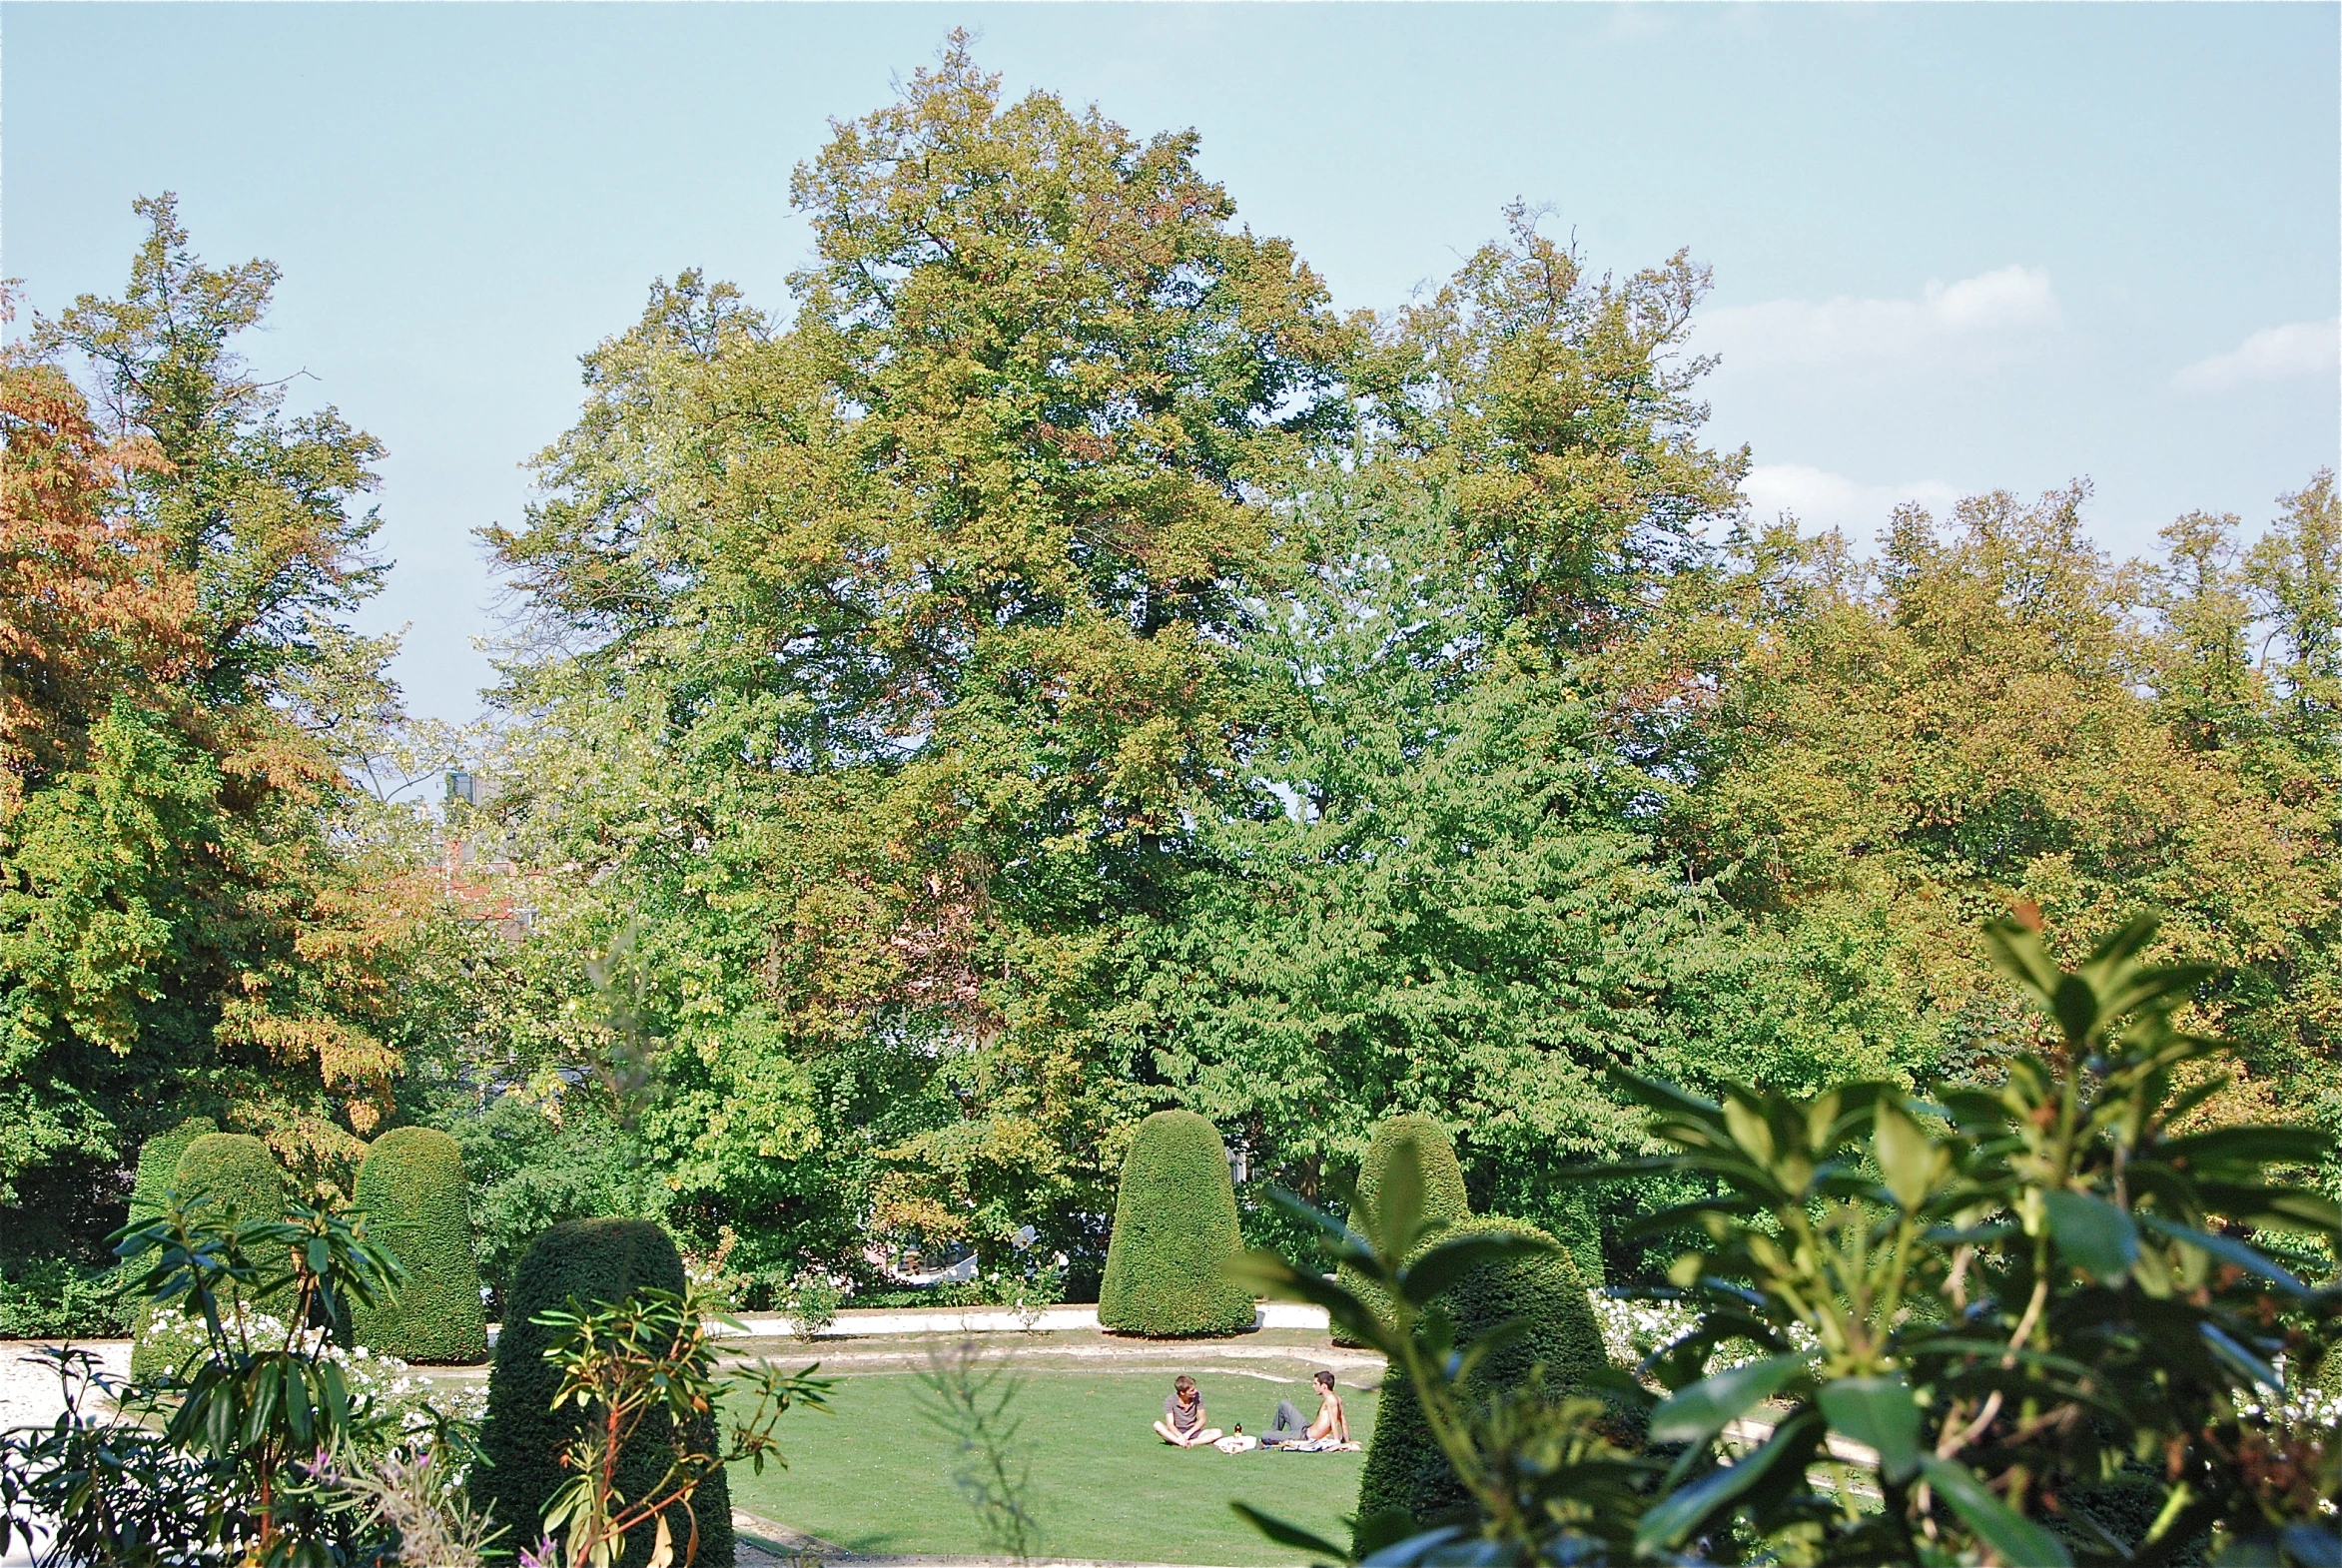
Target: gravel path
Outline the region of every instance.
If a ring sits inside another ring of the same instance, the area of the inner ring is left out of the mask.
[[[30,1425],[43,1427],[54,1421],[64,1408],[55,1369],[34,1358],[44,1341],[0,1340],[0,1430]],[[127,1377],[130,1352],[129,1340],[83,1340],[74,1343],[97,1354],[104,1370],[117,1377]]]

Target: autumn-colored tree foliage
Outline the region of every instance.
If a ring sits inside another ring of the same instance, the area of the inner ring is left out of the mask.
[[[2332,781],[2321,758],[2280,736],[2284,705],[2244,649],[2247,583],[2223,566],[2222,524],[2198,516],[2174,525],[2168,568],[2112,562],[2085,539],[2079,486],[2026,503],[2001,493],[1963,501],[1948,526],[1912,507],[1895,515],[1876,560],[1860,561],[1838,537],[1804,540],[1781,528],[1743,537],[1720,571],[1685,586],[1686,616],[1626,655],[1647,679],[1627,689],[1638,733],[1688,786],[1671,790],[1666,836],[1737,905],[1787,941],[1858,942],[1873,954],[1897,1003],[1910,1071],[1971,1070],[1971,1044],[2004,1018],[2009,999],[1962,933],[2013,904],[2094,940],[2143,907],[2161,912],[2160,953],[2230,968],[2236,978],[2201,1004],[2244,1041],[2255,1077],[2330,1096],[2332,1066],[2318,1067],[2328,1013],[2325,953],[2335,905]],[[1677,696],[1654,702],[1653,687],[1670,680]]]
[[[564,651],[511,665],[510,702],[542,714],[508,803],[541,856],[631,890],[657,985],[667,1107],[648,1121],[688,1198],[772,1224],[819,1221],[843,1244],[875,1189],[878,1222],[908,1238],[947,1222],[990,1253],[1031,1216],[1106,1211],[1121,1150],[1104,1142],[1146,1110],[1096,1021],[1113,931],[1165,905],[1180,838],[1228,760],[1227,639],[1276,532],[1259,487],[1297,444],[1343,412],[1330,381],[1345,335],[1289,248],[1236,227],[1227,194],[1198,173],[1191,134],[1143,139],[1043,93],[1009,104],[958,42],[891,107],[844,126],[792,186],[818,245],[786,332],[694,275],[657,292],[640,326],[590,357],[585,416],[542,460],[549,501],[488,540]],[[617,908],[597,899],[567,941],[607,940]]]
[[[369,871],[336,836],[346,792],[336,731],[354,711],[388,697],[377,672],[388,647],[356,638],[339,619],[380,577],[364,547],[374,519],[351,511],[379,447],[331,413],[284,418],[280,392],[252,380],[230,343],[263,315],[276,272],[262,262],[217,272],[199,262],[168,198],[139,204],[151,227],[121,300],[85,296],[8,352],[0,377],[0,1179],[9,1254],[55,1255],[108,1230],[122,1168],[147,1135],[201,1110],[261,1134],[306,1176],[340,1177],[387,1102],[397,1058],[383,1042],[395,950],[413,940],[412,903],[362,886]],[[90,371],[95,404],[67,372]]]
[[[2242,1073],[2190,1109],[2200,1122],[2310,1118],[2340,1136],[2342,503],[2320,473],[2263,520],[2188,513],[2150,561],[2113,560],[2089,542],[2087,488],[1882,516],[1876,545],[1748,515],[1748,453],[1710,443],[1692,331],[1709,278],[1689,255],[1606,272],[1527,206],[1406,309],[1341,317],[1291,246],[1245,228],[1191,133],[1140,134],[1044,91],[1011,100],[959,37],[876,111],[842,121],[788,184],[814,248],[778,303],[685,270],[586,357],[579,416],[536,460],[537,502],[480,536],[519,607],[478,772],[495,790],[438,821],[385,805],[371,758],[461,749],[397,740],[383,645],[348,624],[382,577],[367,500],[380,447],[330,409],[302,414],[233,352],[268,307],[273,267],[206,267],[161,199],[125,291],[40,320],[5,365],[0,682],[0,1180],[8,1248],[98,1233],[140,1140],[197,1114],[261,1135],[303,1179],[344,1176],[362,1135],[433,1122],[459,1141],[491,1289],[547,1224],[585,1216],[654,1217],[772,1300],[800,1268],[874,1276],[889,1249],[981,1254],[983,1283],[1097,1285],[1123,1161],[1145,1116],[1176,1105],[1224,1135],[1247,1238],[1297,1244],[1261,1185],[1334,1198],[1388,1117],[1428,1116],[1457,1131],[1465,1198],[1568,1239],[1583,1275],[1631,1281],[1666,1263],[1624,1221],[1700,1189],[1567,1183],[1563,1167],[1641,1150],[1646,1118],[1613,1090],[1619,1066],[1711,1095],[1736,1082],[1807,1096],[1852,1076],[1913,1088],[1996,1074],[2020,999],[1974,937],[1985,919],[2034,909],[2075,957],[2143,911],[2159,915],[2156,957],[2226,966],[2183,1016],[2240,1042]],[[445,832],[482,851],[453,893],[423,869]]]
[[[194,580],[168,568],[157,532],[116,510],[112,501],[127,469],[160,461],[151,443],[110,440],[91,418],[85,394],[59,370],[11,349],[0,351],[0,823],[13,816],[30,788],[83,755],[90,730],[118,692],[167,690],[194,666],[200,650],[187,625],[194,607]],[[0,294],[0,324],[13,319],[12,305]]]
[[[1607,1087],[1616,1065],[1700,1087],[1745,1080],[1811,1091],[1853,1073],[1919,1085],[1967,1070],[2015,1001],[1973,940],[1979,920],[2028,901],[2083,945],[2151,904],[2171,953],[2237,965],[2232,986],[2200,1003],[2255,1046],[2250,1077],[2200,1114],[2330,1086],[2332,768],[2337,530],[2330,482],[2311,485],[2259,544],[2222,518],[2185,522],[2157,567],[2106,561],[2087,545],[2080,492],[1889,520],[1877,558],[1746,516],[1747,453],[1708,445],[1689,335],[1708,277],[1688,256],[1606,274],[1525,209],[1412,308],[1340,320],[1291,248],[1242,228],[1187,133],[1145,138],[1044,92],[1011,102],[957,40],[889,106],[838,125],[790,186],[816,245],[780,316],[693,272],[656,287],[640,322],[587,355],[583,411],[539,461],[544,500],[485,538],[529,612],[503,663],[510,746],[492,815],[543,878],[496,1069],[533,1085],[501,1110],[567,1174],[499,1176],[493,1213],[649,1209],[703,1245],[733,1226],[735,1263],[772,1288],[805,1251],[866,1271],[870,1243],[981,1252],[987,1273],[1065,1250],[1080,1287],[1102,1264],[1114,1174],[1142,1117],[1174,1100],[1213,1122],[1245,1172],[1244,1224],[1274,1230],[1257,1182],[1336,1192],[1384,1117],[1425,1112],[1459,1127],[1472,1201],[1570,1236],[1669,1194],[1568,1187],[1560,1167],[1638,1148],[1641,1115]],[[623,936],[639,984],[616,1031],[584,965]],[[603,1172],[584,1125],[626,1132],[654,1186]],[[1588,1272],[1647,1268],[1612,1221]]]

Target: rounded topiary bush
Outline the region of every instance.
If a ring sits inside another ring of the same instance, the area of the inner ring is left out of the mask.
[[[220,1131],[212,1118],[198,1115],[150,1138],[140,1150],[133,1190],[129,1200],[129,1222],[137,1225],[162,1214],[175,1183],[179,1161],[188,1147],[199,1137]]]
[[[185,1144],[167,1186],[184,1205],[205,1197],[215,1218],[230,1214],[243,1219],[275,1219],[284,1216],[289,1188],[282,1170],[262,1139],[248,1135],[202,1132]],[[130,1366],[134,1375],[151,1376],[168,1370],[150,1332],[152,1314],[142,1311]],[[286,1311],[292,1304],[285,1289],[254,1296],[248,1303],[234,1290],[220,1302],[225,1307],[245,1303],[260,1311]],[[159,1212],[162,1194],[155,1194]]]
[[[1151,1336],[1188,1336],[1231,1332],[1250,1326],[1257,1312],[1251,1293],[1227,1277],[1224,1265],[1241,1249],[1232,1183],[1225,1147],[1212,1124],[1191,1111],[1159,1111],[1141,1123],[1124,1166],[1099,1301],[1101,1327]]]
[[[1474,1373],[1474,1387],[1484,1392],[1518,1385],[1539,1365],[1548,1394],[1558,1399],[1587,1391],[1592,1376],[1606,1365],[1606,1349],[1584,1285],[1566,1250],[1489,1261],[1456,1282],[1440,1299],[1455,1323],[1458,1344],[1468,1343],[1497,1324],[1519,1316],[1528,1325],[1526,1334],[1491,1354]],[[1411,1385],[1394,1370],[1385,1380],[1360,1484],[1357,1515],[1361,1522],[1395,1509],[1419,1523],[1466,1498],[1463,1487],[1437,1446]],[[1538,1228],[1499,1215],[1459,1220],[1450,1234],[1503,1230],[1554,1239]]]
[[[150,1138],[140,1149],[133,1189],[128,1204],[128,1224],[138,1226],[163,1214],[175,1184],[178,1162],[189,1145],[202,1136],[220,1131],[212,1118],[198,1116]],[[154,1312],[153,1304],[142,1299],[137,1303],[132,1328],[135,1360],[143,1371],[151,1371],[155,1356],[150,1347],[142,1357],[139,1350],[146,1345]]]
[[[1601,1289],[1607,1281],[1602,1249],[1599,1211],[1587,1189],[1580,1186],[1569,1193],[1551,1230],[1571,1256],[1582,1282],[1590,1289]]]
[[[1384,1177],[1401,1148],[1413,1149],[1422,1178],[1423,1208],[1426,1218],[1456,1223],[1471,1216],[1463,1176],[1450,1136],[1444,1126],[1430,1117],[1410,1114],[1388,1119],[1377,1127],[1361,1166],[1356,1194],[1359,1207],[1370,1211],[1377,1200]],[[1337,1270],[1339,1281],[1382,1316],[1387,1317],[1387,1304],[1379,1287],[1346,1265]],[[1359,1342],[1337,1328],[1335,1342],[1351,1346]]]
[[[184,1204],[200,1197],[211,1199],[216,1212],[232,1213],[242,1219],[276,1219],[284,1216],[289,1194],[287,1176],[264,1142],[255,1136],[214,1132],[198,1136],[187,1144],[176,1166],[172,1184]]]
[[[475,1363],[487,1358],[484,1316],[460,1152],[454,1140],[440,1131],[403,1127],[381,1136],[368,1151],[356,1180],[354,1205],[365,1212],[370,1235],[397,1258],[405,1274],[393,1298],[371,1308],[359,1305],[353,1312],[358,1343],[416,1362]]]
[[[474,1467],[470,1483],[475,1504],[491,1508],[514,1546],[534,1546],[542,1532],[542,1508],[563,1479],[562,1456],[585,1417],[574,1405],[550,1409],[560,1374],[545,1358],[551,1335],[530,1319],[574,1299],[583,1304],[615,1305],[641,1287],[681,1293],[687,1284],[681,1258],[666,1231],[653,1221],[604,1218],[563,1221],[539,1235],[515,1268],[494,1353],[480,1446],[490,1463]],[[698,1568],[731,1568],[735,1557],[727,1479],[719,1469],[699,1489],[692,1506],[699,1526]],[[621,1460],[617,1479],[620,1491],[636,1496],[664,1473],[668,1460],[663,1438],[648,1422]],[[643,1568],[653,1548],[653,1531],[635,1530],[622,1561],[629,1568]],[[678,1556],[691,1526],[680,1505],[668,1517]],[[698,1436],[711,1447],[718,1437],[712,1416]]]

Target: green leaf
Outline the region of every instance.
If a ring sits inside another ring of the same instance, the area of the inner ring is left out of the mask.
[[[1656,1407],[1651,1418],[1650,1436],[1654,1442],[1705,1442],[1750,1408],[1773,1395],[1808,1364],[1804,1354],[1778,1354],[1713,1374],[1675,1393]]]
[[[2043,1193],[2042,1199],[2052,1237],[2066,1260],[2098,1280],[2110,1282],[2125,1276],[2138,1255],[2139,1241],[2136,1225],[2128,1214],[2092,1194],[2060,1189]]]
[[[1441,1561],[1440,1549],[1451,1546],[1466,1536],[1466,1530],[1461,1526],[1450,1524],[1408,1534],[1376,1550],[1364,1559],[1365,1568],[1419,1568],[1423,1564]]]
[[[2235,1221],[2266,1227],[2305,1231],[2330,1236],[2342,1227],[2342,1209],[2318,1192],[2299,1187],[2262,1187],[2200,1180],[2197,1188],[2205,1206]]]
[[[1420,1152],[1412,1142],[1402,1141],[1396,1146],[1381,1179],[1374,1213],[1370,1217],[1377,1249],[1393,1257],[1404,1256],[1414,1245],[1422,1222],[1424,1185]]]
[[[1985,943],[1997,967],[2024,985],[2045,1006],[2064,977],[2061,969],[2047,956],[2038,932],[2006,920],[1992,922],[1984,930]]]
[[[1631,1099],[1656,1111],[1713,1123],[1722,1108],[1717,1103],[1691,1094],[1667,1083],[1643,1077],[1614,1066],[1609,1073],[1610,1080]]]
[[[1922,1460],[1922,1471],[1937,1493],[2008,1568],[2069,1568],[2071,1560],[2062,1542],[2050,1532],[2006,1507],[1966,1468],[1952,1460],[1930,1457]]]
[[[2277,1285],[2297,1298],[2309,1295],[2308,1287],[2293,1274],[2255,1248],[2241,1241],[2163,1219],[2151,1213],[2142,1213],[2135,1216],[2139,1224],[2156,1233],[2207,1253]]]
[[[1872,1148],[1888,1188],[1905,1211],[1919,1209],[1950,1163],[1914,1119],[1898,1105],[1884,1100],[1876,1109]]]
[[[1760,1165],[1770,1164],[1776,1154],[1776,1144],[1772,1128],[1759,1110],[1737,1093],[1726,1101],[1723,1113],[1725,1122],[1733,1140]]]
[[[1404,1508],[1386,1507],[1359,1516],[1353,1525],[1352,1550],[1358,1557],[1369,1558],[1418,1534],[1418,1529],[1412,1516]]]
[[[2284,1381],[2270,1364],[2212,1322],[2199,1324],[2198,1332],[2207,1346],[2220,1361],[2250,1381],[2272,1389],[2281,1389]]]
[[[1901,1373],[1885,1375],[1838,1377],[1822,1384],[1817,1399],[1833,1430],[1878,1452],[1888,1480],[1899,1483],[1912,1476],[1921,1458],[1919,1413],[1911,1387]]]
[[[2066,975],[2061,978],[2049,997],[2050,1009],[2069,1042],[2081,1042],[2088,1039],[2101,1022],[2099,1003],[2095,990],[2088,982],[2076,975]]]
[[[2154,1158],[2201,1173],[2207,1168],[2242,1166],[2255,1169],[2268,1164],[2316,1165],[2331,1152],[2331,1139],[2318,1129],[2290,1126],[2236,1126],[2159,1142],[2154,1149]]]
[[[1551,1253],[1559,1249],[1557,1244],[1544,1237],[1511,1232],[1490,1231],[1460,1236],[1432,1245],[1398,1274],[1402,1292],[1411,1303],[1421,1307],[1480,1265],[1508,1256]]]
[[[1337,1280],[1295,1270],[1281,1257],[1269,1251],[1255,1250],[1230,1257],[1222,1266],[1227,1276],[1269,1298],[1302,1301],[1325,1307],[1334,1323],[1357,1335],[1363,1343],[1382,1346],[1388,1333],[1377,1311],[1365,1304]]]
[[[1638,1524],[1635,1541],[1638,1555],[1650,1555],[1675,1546],[1718,1513],[1727,1509],[1766,1478],[1769,1472],[1791,1454],[1809,1452],[1812,1438],[1823,1422],[1818,1413],[1806,1409],[1782,1424],[1764,1445],[1731,1466],[1710,1473],[1692,1485],[1672,1493],[1648,1511]]]
[[[1326,1563],[1347,1563],[1353,1560],[1349,1553],[1340,1547],[1300,1527],[1259,1511],[1239,1501],[1231,1501],[1230,1508],[1263,1536],[1280,1545],[1303,1552]]]

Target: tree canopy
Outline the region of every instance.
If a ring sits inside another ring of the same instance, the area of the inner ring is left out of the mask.
[[[1986,918],[2030,910],[2077,955],[2145,910],[2162,917],[2152,959],[2224,965],[2185,1018],[2238,1039],[2246,1068],[2190,1113],[2207,1124],[2288,1112],[2339,1134],[2336,765],[2342,749],[2342,503],[2320,471],[2259,526],[2193,511],[2147,560],[2115,560],[2090,541],[2087,485],[1894,512],[1869,543],[1750,514],[1747,453],[1711,443],[1689,337],[1709,276],[1689,255],[1606,273],[1518,204],[1454,274],[1399,311],[1342,316],[1291,244],[1247,229],[1190,131],[1142,136],[1044,91],[1011,100],[958,36],[884,108],[841,123],[789,184],[813,252],[772,303],[689,269],[654,284],[640,318],[583,355],[579,416],[535,458],[535,503],[479,534],[515,605],[486,731],[450,740],[403,721],[380,641],[351,620],[390,567],[375,553],[378,441],[239,358],[278,281],[269,263],[209,267],[162,196],[123,292],[35,321],[0,373],[0,1185],[12,1255],[104,1233],[142,1142],[194,1115],[261,1136],[306,1180],[348,1181],[365,1139],[397,1124],[439,1125],[460,1141],[493,1289],[543,1225],[589,1215],[659,1218],[697,1255],[724,1247],[761,1305],[809,1262],[881,1287],[893,1261],[978,1252],[987,1278],[1063,1265],[1074,1290],[1096,1285],[1130,1140],[1153,1111],[1194,1110],[1226,1135],[1247,1232],[1278,1231],[1265,1183],[1337,1199],[1385,1118],[1422,1113],[1454,1129],[1471,1205],[1574,1237],[1657,1193],[1566,1186],[1563,1165],[1642,1152],[1649,1135],[1610,1072],[1807,1094],[1855,1074],[1912,1088],[1995,1073],[2031,1027],[1974,935]],[[417,811],[370,786],[394,758],[471,770],[492,792]],[[1632,1279],[1652,1265],[1605,1223],[1605,1272]]]

